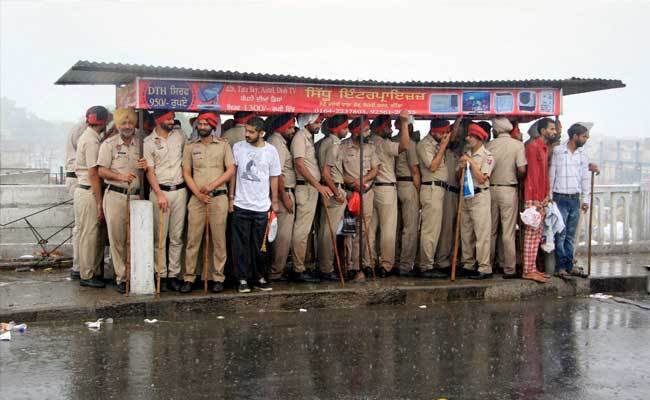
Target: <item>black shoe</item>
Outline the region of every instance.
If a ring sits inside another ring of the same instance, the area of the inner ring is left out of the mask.
[[[104,288],[106,285],[103,280],[102,280],[94,278],[90,279],[86,279],[88,280],[80,279],[80,286],[98,288]]]
[[[240,280],[240,282],[238,286],[238,292],[241,293],[248,293],[251,291],[246,280]]]
[[[320,279],[316,278],[305,272],[294,272],[292,278],[293,282],[308,283],[319,283]]]
[[[254,282],[254,288],[258,289],[262,291],[272,291],[273,289],[270,283],[263,278],[260,278],[258,281]]]
[[[80,280],[80,273],[79,271],[75,271],[71,269],[70,272],[70,278],[73,280]]]
[[[502,277],[504,279],[518,279],[519,277],[516,273],[510,274],[506,274],[504,273]]]
[[[493,275],[492,273],[485,273],[479,272],[476,274],[468,277],[469,279],[478,280],[491,279]]]
[[[223,283],[219,282],[214,282],[214,283],[211,290],[212,290],[213,293],[219,293],[223,291],[224,290]]]
[[[460,268],[457,272],[457,276],[460,277],[470,277],[475,276],[479,274],[479,272],[475,270],[471,270],[464,268]]]
[[[414,269],[410,269],[412,270],[406,271],[401,270],[398,275],[401,277],[416,277],[418,276],[418,272]]]
[[[372,267],[366,266],[365,268],[364,266],[362,270],[365,275],[369,278],[373,276],[373,271]]]
[[[432,279],[445,279],[449,277],[448,275],[443,272],[438,271],[433,269],[429,269],[429,270],[422,271],[417,275],[421,278]]]
[[[177,292],[180,291],[182,285],[180,281],[176,278],[174,277],[172,278],[167,278],[166,287],[169,291]]]
[[[186,281],[182,281],[184,282],[180,285],[179,291],[182,293],[190,293],[193,289],[193,282]]]
[[[116,288],[117,292],[122,293],[120,294],[125,294],[126,292],[126,283],[124,282],[122,282],[118,284],[117,283]]]
[[[323,281],[330,281],[337,282],[341,279],[340,278],[337,272],[333,271],[332,272],[326,273],[321,273],[320,275],[320,279]]]

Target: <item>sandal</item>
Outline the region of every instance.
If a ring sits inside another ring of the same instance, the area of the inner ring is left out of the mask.
[[[570,280],[571,278],[571,276],[566,270],[562,269],[554,275],[564,280]]]
[[[522,275],[522,279],[536,281],[534,282],[543,283],[547,283],[548,281],[547,279],[542,276],[538,274],[532,273],[528,274],[526,274]]]
[[[551,277],[552,276],[548,274],[540,271],[536,271],[532,273],[536,273],[541,276],[542,276],[547,279],[550,279]]]
[[[568,273],[572,276],[574,276],[582,278],[588,278],[588,274],[581,268],[579,267],[575,267]]]

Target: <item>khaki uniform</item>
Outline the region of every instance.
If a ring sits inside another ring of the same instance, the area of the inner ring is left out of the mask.
[[[76,190],[78,181],[75,174],[76,164],[76,154],[78,141],[85,130],[85,124],[75,126],[70,133],[66,145],[66,163],[65,168],[66,174],[65,183],[69,194],[73,199],[73,209],[74,207],[74,194]],[[73,258],[72,270],[78,272],[79,272],[79,259],[78,255],[79,243],[79,237],[76,224],[72,227],[72,236]]]
[[[374,187],[373,215],[370,226],[369,238],[373,261],[377,260],[376,249],[376,238],[377,230],[380,229],[380,265],[387,271],[391,271],[395,263],[395,257],[398,208],[395,169],[395,159],[399,154],[399,143],[374,135],[372,139],[375,146],[375,151],[379,160],[379,167]]]
[[[344,179],[359,179],[360,152],[358,143],[354,142],[351,137],[342,141],[340,147],[343,154],[343,169]],[[362,174],[365,176],[371,169],[379,167],[379,160],[375,151],[375,147],[372,141],[364,144],[364,158]],[[374,192],[372,189],[372,182],[366,184],[371,186],[363,196],[363,208],[365,224],[363,227],[364,235],[367,235],[366,226],[369,228],[370,222],[372,220],[374,199]],[[350,270],[359,270],[359,242],[356,234],[352,244],[352,263],[348,265]],[[367,248],[364,248],[364,256],[362,261],[364,266],[371,266],[371,259]],[[362,221],[361,218],[356,218],[356,225],[357,233],[361,228]],[[351,195],[350,190],[347,195]],[[366,246],[365,239],[364,246]]]
[[[178,277],[181,269],[181,258],[183,246],[183,234],[185,223],[188,196],[186,187],[178,189],[174,187],[183,183],[182,166],[183,150],[186,140],[182,130],[172,130],[166,138],[159,136],[156,129],[144,139],[143,145],[144,157],[148,166],[153,167],[156,178],[168,203],[168,210],[163,215],[162,240],[159,235],[160,213],[156,195],[152,190],[149,197],[153,205],[154,229],[154,256],[156,269],[158,265],[159,250],[159,242],[163,240],[162,252],[163,264],[161,278]],[[169,254],[167,257],[167,239],[169,239]]]
[[[277,279],[281,276],[285,268],[288,255],[291,247],[292,241],[295,211],[295,197],[296,177],[293,158],[288,146],[286,139],[279,133],[275,132],[269,138],[267,142],[276,148],[280,159],[281,171],[284,180],[285,190],[290,198],[293,206],[292,210],[288,210],[280,200],[280,208],[277,214],[278,229],[276,238],[272,245],[273,247],[273,258],[271,263],[270,278]]]
[[[98,166],[97,160],[100,146],[100,136],[88,126],[79,139],[76,152],[75,169],[79,186],[75,189],[74,196],[75,229],[78,235],[78,250],[79,268],[81,279],[101,278],[102,253],[101,249],[102,245],[101,224],[98,219],[99,211],[96,198],[91,188],[87,169]]]
[[[346,205],[346,201],[339,203],[332,197],[326,203],[327,213],[323,210],[320,214],[320,218],[318,234],[318,258],[319,268],[322,273],[331,273],[334,269],[334,244],[332,242],[327,219],[326,219],[329,214],[329,222],[335,235],[340,223],[343,218]],[[330,135],[319,142],[318,157],[322,169],[328,164],[334,182],[337,187],[339,194],[345,198],[345,192],[343,188],[343,154],[341,151],[341,140],[335,135]],[[339,254],[341,265],[343,268],[343,253],[342,249],[337,249]]]
[[[436,263],[439,268],[449,268],[451,265],[451,254],[453,247],[455,236],[455,228],[460,186],[456,172],[456,168],[458,163],[458,156],[453,150],[446,150],[447,179],[448,188],[444,196],[443,207],[442,225],[438,245],[436,252]]]
[[[228,214],[227,182],[212,191],[210,203],[206,205],[193,194],[190,199],[188,206],[188,226],[185,265],[184,281],[195,282],[199,251],[204,242],[204,234],[206,226],[206,211],[208,216],[210,235],[213,250],[211,266],[212,270],[209,274],[209,280],[217,282],[225,282],[224,269],[226,261],[226,222]],[[188,142],[185,146],[183,154],[183,167],[189,167],[192,171],[192,176],[198,188],[210,183],[222,176],[227,168],[235,163],[231,148],[227,143],[213,136],[207,146],[198,139]],[[210,251],[204,248],[204,252]]]
[[[410,139],[407,151],[399,154],[396,161],[397,196],[400,208],[401,222],[400,242],[401,248],[399,259],[399,267],[402,272],[407,272],[412,270],[416,259],[418,244],[419,216],[420,218],[419,196],[418,192],[413,183],[413,177],[411,171],[411,167],[419,165],[416,148],[416,143]],[[398,136],[393,139],[398,142]]]
[[[97,163],[101,167],[109,169],[114,173],[125,174],[132,173],[137,176],[130,185],[124,182],[105,179],[107,186],[103,199],[103,205],[110,244],[110,251],[115,273],[116,280],[118,284],[125,281],[125,259],[129,256],[126,252],[126,229],[128,229],[126,222],[127,210],[127,194],[111,190],[112,187],[130,191],[132,201],[139,199],[135,194],[141,186],[138,177],[137,162],[140,157],[139,150],[139,138],[133,136],[129,145],[125,143],[120,135],[116,134],[106,140],[101,144]]]
[[[245,125],[237,124],[232,128],[223,133],[222,137],[226,139],[231,148],[238,142],[245,140]]]
[[[461,217],[461,228],[462,260],[463,268],[473,270],[474,263],[478,262],[479,267],[477,271],[488,274],[493,272],[490,262],[491,209],[489,185],[490,181],[488,179],[481,185],[474,179],[474,185],[477,192],[473,198],[464,199]],[[480,165],[480,169],[483,174],[490,175],[494,166],[494,161],[490,152],[482,145],[475,154],[471,154],[469,151],[468,155]]]
[[[422,182],[420,190],[420,197],[422,225],[420,240],[420,270],[425,271],[433,269],[435,253],[437,248],[440,235],[443,213],[443,203],[447,185],[448,173],[445,156],[435,172],[431,172],[431,163],[440,150],[440,145],[430,133],[417,144],[417,152],[418,156]]]
[[[310,185],[300,173],[296,169],[296,191],[295,195],[296,201],[295,219],[292,242],[292,248],[294,271],[298,273],[305,271],[305,257],[307,249],[309,236],[314,220],[318,203],[319,194],[316,188]],[[319,182],[321,177],[317,162],[313,135],[305,129],[301,129],[293,138],[291,144],[291,151],[294,160],[298,158],[303,158],[305,166],[311,175]]]
[[[486,149],[491,152],[494,159],[494,166],[490,177],[491,211],[492,222],[491,231],[491,264],[494,264],[498,228],[501,223],[501,237],[499,249],[499,263],[506,274],[515,274],[516,268],[515,233],[518,210],[517,168],[527,165],[524,146],[522,142],[512,138],[509,133],[500,133],[497,138],[486,144]]]

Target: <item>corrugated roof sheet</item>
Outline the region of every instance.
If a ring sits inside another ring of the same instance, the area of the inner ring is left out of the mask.
[[[277,83],[289,83],[323,85],[363,86],[378,87],[415,87],[438,88],[538,88],[542,87],[557,88],[562,88],[564,95],[576,94],[608,89],[626,87],[622,81],[611,79],[578,78],[560,79],[500,80],[478,81],[406,81],[396,82],[369,80],[347,80],[312,78],[299,76],[268,74],[215,70],[205,70],[173,67],[82,61],[78,61],[54,83],[58,85],[117,85],[131,82],[137,77],[168,79],[235,81]]]

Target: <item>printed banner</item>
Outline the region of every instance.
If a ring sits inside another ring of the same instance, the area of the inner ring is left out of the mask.
[[[212,110],[227,113],[238,111],[253,111],[261,114],[282,113],[343,113],[354,115],[398,114],[402,110],[407,110],[414,115],[424,117],[452,115],[497,115],[524,116],[559,115],[561,111],[561,93],[559,89],[548,88],[526,89],[449,89],[405,88],[375,88],[281,84],[216,82],[210,81],[157,80],[139,79],[133,83],[117,89],[117,106],[128,106],[144,109],[168,109],[178,111],[193,111]]]

